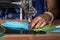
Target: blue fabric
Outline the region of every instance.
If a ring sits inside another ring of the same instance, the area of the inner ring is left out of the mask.
[[[60,32],[60,28],[57,28],[57,29],[50,31],[53,32]]]
[[[10,29],[17,30],[23,29],[28,30],[28,24],[25,22],[19,22],[13,21],[15,22],[11,21],[6,21],[5,23],[1,24],[3,26]]]

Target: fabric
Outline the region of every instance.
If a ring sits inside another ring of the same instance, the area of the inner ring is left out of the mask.
[[[33,30],[37,32],[43,30],[41,31],[52,32],[60,32],[60,25],[57,26],[51,25],[52,26],[46,25],[42,28],[35,29]]]
[[[53,32],[60,32],[60,28],[55,28],[57,29],[50,31]]]
[[[60,25],[57,25],[55,30],[50,31],[52,32],[60,32]]]
[[[49,32],[56,29],[56,26],[54,25],[45,25],[45,26],[41,28],[37,28],[33,30],[37,32],[42,30],[43,31]]]
[[[44,13],[45,10],[44,7],[45,9],[44,0],[33,0],[33,7],[36,9],[37,13],[36,12],[35,17],[43,13]]]
[[[1,24],[2,26],[9,29],[18,30],[22,29],[27,30],[28,30],[29,26],[28,28],[28,23],[24,22],[20,22],[14,21],[15,22],[11,21],[6,21],[5,23]]]

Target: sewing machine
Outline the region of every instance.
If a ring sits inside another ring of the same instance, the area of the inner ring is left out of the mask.
[[[11,4],[19,5],[20,9],[20,20],[24,20],[22,18],[22,8],[24,10],[27,21],[30,22],[32,19],[32,14],[35,13],[36,9],[35,11],[35,7],[34,9],[32,5],[32,0],[20,0],[20,2],[12,2]]]
[[[20,20],[23,20],[22,11],[23,9],[25,13],[25,15],[27,20],[29,21],[29,18],[28,17],[32,18],[31,17],[31,16],[35,11],[35,10],[32,5],[32,0],[0,0],[0,4],[1,2],[0,7],[0,8],[3,7],[1,8],[6,7],[16,7],[16,6],[20,8]],[[30,20],[31,20],[32,19],[30,19]]]
[[[35,12],[35,11],[32,6],[32,0],[16,0],[18,1],[14,0],[7,0],[9,1],[5,0],[0,0],[0,3],[2,3],[3,5],[0,4],[2,6],[17,6],[20,7],[20,21],[23,22],[22,19],[23,21],[22,14],[22,8],[24,10],[26,18],[28,23],[31,21],[32,17],[31,15]],[[5,28],[4,31],[3,29],[1,33],[3,33],[3,30],[5,33]],[[28,31],[30,32],[30,27],[29,30],[25,30]],[[3,3],[4,3],[5,4],[3,4]],[[7,5],[7,4],[8,4],[9,5]],[[30,25],[29,24],[29,26],[30,26]],[[2,29],[2,28],[1,27],[1,29]],[[22,31],[23,31],[23,30],[22,29]],[[16,32],[17,32],[17,31],[16,30]],[[20,32],[20,31],[19,30],[19,32]]]

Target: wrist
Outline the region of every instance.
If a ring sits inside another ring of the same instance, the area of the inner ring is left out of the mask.
[[[50,16],[50,21],[51,23],[54,19],[54,17],[52,13],[50,12],[44,12],[44,14],[48,14],[46,15]]]
[[[48,14],[41,14],[40,17],[42,18],[47,22],[49,22],[51,18]]]

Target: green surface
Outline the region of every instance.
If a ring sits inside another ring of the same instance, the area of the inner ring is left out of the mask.
[[[46,25],[42,28],[37,28],[32,30],[37,32],[42,30],[43,31],[49,32],[57,28],[56,27],[55,25]]]

